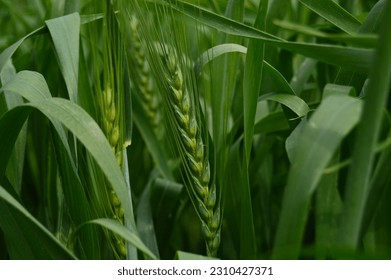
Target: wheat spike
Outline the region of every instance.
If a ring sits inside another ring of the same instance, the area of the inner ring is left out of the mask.
[[[130,32],[131,60],[135,69],[133,76],[134,82],[138,93],[141,98],[143,105],[145,111],[153,130],[155,134],[158,138],[162,138],[161,116],[159,110],[159,100],[156,94],[156,89],[154,85],[154,81],[150,69],[149,64],[146,58],[144,48],[143,50],[142,43],[138,31],[139,23],[136,17],[132,16],[130,20]]]
[[[111,87],[107,86],[103,93],[103,111],[104,121],[103,119],[105,133],[108,140],[116,157],[117,163],[122,169],[123,161],[122,146],[120,143],[120,132],[119,128],[118,119],[119,118],[115,103],[114,95]],[[119,198],[113,189],[110,186],[109,191],[109,197],[111,206],[114,213],[113,218],[123,224],[124,224],[124,209],[122,206]],[[117,236],[113,236],[115,250],[121,258],[126,258],[126,248],[125,243],[123,239]]]
[[[202,227],[202,232],[206,242],[208,255],[215,256],[217,252],[220,242],[220,227],[221,217],[220,208],[216,202],[217,198],[216,186],[210,182],[210,165],[202,138],[201,132],[196,116],[197,112],[192,102],[189,92],[186,88],[182,71],[175,52],[169,52],[166,57],[166,64],[168,72],[169,102],[174,114],[180,140],[185,150],[185,155],[184,159],[189,170],[191,191],[193,194],[195,207],[197,212],[201,219]]]

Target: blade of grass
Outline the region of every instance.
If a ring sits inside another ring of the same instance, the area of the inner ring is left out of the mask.
[[[317,63],[316,61],[310,58],[305,58],[292,78],[290,82],[290,85],[293,91],[299,96],[301,96],[301,94],[309,78],[313,73],[315,67]]]
[[[269,45],[277,47],[315,59],[326,63],[335,65],[360,72],[367,73],[373,58],[373,50],[360,48],[346,47],[332,45],[305,43],[300,43],[288,42],[272,35],[254,28],[211,12],[194,5],[185,3],[178,0],[178,4],[171,4],[174,9],[198,21],[225,33],[242,37],[257,39]]]
[[[101,226],[117,234],[133,245],[151,258],[155,260],[158,258],[144,245],[140,238],[134,231],[130,230],[115,220],[102,218],[100,219],[96,219],[89,222],[86,224],[96,224]]]
[[[338,3],[331,0],[324,0],[320,1],[316,0],[298,0],[303,4],[312,10],[325,19],[339,28],[349,34],[353,34],[357,32],[361,25],[359,21],[351,14],[339,5]]]
[[[156,233],[154,225],[153,217],[153,213],[151,197],[152,193],[152,185],[158,174],[156,171],[155,174],[151,174],[148,184],[141,195],[139,203],[137,209],[137,225],[141,238],[144,243],[151,251],[159,259],[159,251],[156,238]]]
[[[316,218],[315,233],[316,239],[315,243],[316,251],[316,259],[326,259],[333,256],[333,247],[336,241],[338,228],[338,220],[342,211],[343,203],[338,191],[338,174],[336,171],[335,173],[324,175],[321,180],[317,189],[316,196]],[[331,164],[338,162],[339,156],[335,156],[331,161]]]
[[[53,133],[53,141],[55,148],[57,162],[62,184],[62,189],[67,207],[73,222],[78,226],[92,219],[92,209],[85,192],[81,181],[76,170],[76,166],[68,152],[69,147],[63,147],[64,143],[60,140],[59,136]],[[78,237],[80,241],[76,246],[79,258],[84,259],[100,259],[99,240],[96,230],[91,227],[87,227],[80,231]]]
[[[35,35],[37,35],[41,33],[46,32],[46,27],[41,27],[23,37],[13,44],[3,51],[0,55],[0,73],[2,72],[7,62],[12,56],[15,52],[26,39]]]
[[[56,52],[59,62],[60,69],[64,78],[70,100],[76,103],[78,100],[78,81],[79,59],[79,45],[80,23],[80,18],[79,14],[75,13],[70,15],[65,16],[45,21],[45,23],[50,33]]]
[[[283,28],[296,33],[300,33],[306,35],[329,39],[338,42],[350,43],[357,47],[361,47],[374,48],[377,42],[378,37],[372,34],[364,35],[365,34],[360,35],[356,35],[352,36],[353,35],[337,34],[330,34],[311,27],[307,25],[286,21],[277,20],[273,22],[273,23],[281,28]]]
[[[369,228],[370,225],[375,215],[376,211],[378,211],[380,203],[385,194],[390,188],[391,176],[391,166],[389,163],[391,159],[391,152],[389,148],[380,153],[379,160],[370,183],[372,187],[368,196],[362,224],[360,237],[363,237],[365,233],[365,229]]]
[[[294,112],[298,117],[302,117],[306,115],[310,110],[309,106],[300,98],[294,95],[288,94],[265,94],[267,95],[262,95],[258,100],[258,101],[267,100],[274,101],[280,103],[280,104],[285,106]]]
[[[284,192],[281,213],[272,255],[272,259],[294,259],[299,256],[304,230],[307,221],[308,209],[312,196],[322,176],[324,170],[331,159],[342,140],[358,122],[361,110],[362,103],[357,99],[346,96],[335,95],[329,97],[324,100],[316,111],[304,126],[295,143],[296,147],[292,156],[292,165],[288,175],[287,185]]]
[[[249,43],[244,72],[243,93],[243,111],[244,133],[244,168],[243,166],[244,177],[242,194],[241,217],[241,246],[240,257],[246,259],[254,259],[256,255],[256,241],[252,209],[251,194],[250,190],[249,173],[250,156],[253,139],[256,110],[258,97],[260,94],[260,90],[263,72],[265,43],[261,41],[252,39]],[[265,28],[265,23],[268,5],[268,1],[262,0],[259,5],[256,20],[254,26],[262,30]]]
[[[344,211],[339,235],[340,246],[344,249],[355,251],[357,249],[364,211],[366,202],[370,188],[369,184],[373,167],[374,159],[374,152],[379,136],[382,117],[382,110],[386,103],[388,97],[391,75],[391,34],[388,27],[391,26],[391,17],[384,16],[375,60],[372,66],[368,88],[368,94],[365,100],[363,112],[355,140],[352,164],[349,172],[347,184],[346,195],[344,203]],[[391,1],[386,1],[384,9],[384,15],[391,14]]]

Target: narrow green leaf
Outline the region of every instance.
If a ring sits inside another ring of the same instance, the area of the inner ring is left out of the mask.
[[[373,58],[373,50],[360,48],[346,47],[332,45],[320,44],[304,43],[288,42],[265,32],[219,15],[191,4],[177,1],[180,4],[170,4],[178,11],[202,23],[226,33],[242,37],[257,39],[269,45],[282,48],[289,51],[307,56],[326,63],[335,65],[360,72],[367,73]]]
[[[78,93],[78,81],[79,59],[79,45],[80,23],[80,18],[79,14],[76,13],[69,15],[45,21],[53,41],[59,61],[59,65],[66,84],[70,100],[76,103],[78,99],[77,95]]]
[[[12,92],[20,95],[24,98],[30,101],[39,100],[45,98],[50,98],[51,96],[49,89],[43,76],[37,72],[27,71],[21,71],[10,81],[1,88],[0,90],[5,91]]]
[[[300,24],[292,22],[286,21],[274,21],[274,25],[275,24],[280,27],[291,31],[296,33],[300,33],[306,35],[329,39],[338,42],[343,42],[352,44],[355,46],[374,48],[376,46],[378,39],[376,35],[370,34],[351,35],[339,34],[332,34],[320,31],[307,25]]]
[[[26,39],[34,35],[36,35],[46,31],[46,28],[44,27],[40,27],[27,35],[23,37],[13,44],[3,51],[0,55],[0,74],[3,70],[3,69],[7,62],[12,56],[19,47],[24,41]]]
[[[260,96],[259,101],[266,100],[274,101],[286,106],[287,107],[293,111],[298,117],[302,117],[306,115],[309,111],[310,109],[306,102],[305,101],[298,97],[294,95],[288,94],[267,94],[267,95]]]
[[[258,96],[260,95],[260,91],[263,72],[265,43],[261,41],[254,39],[250,40],[245,64],[243,88],[243,111],[244,133],[244,186],[242,194],[241,217],[241,250],[240,254],[241,258],[250,259],[254,259],[256,254],[255,242],[255,232],[253,218],[251,197],[248,166],[249,168],[250,156],[253,139]],[[268,4],[268,0],[262,0],[259,5],[255,25],[257,28],[264,29]]]
[[[53,135],[53,143],[55,147],[56,157],[58,166],[58,170],[61,178],[62,185],[62,189],[67,207],[73,222],[77,226],[78,226],[92,219],[92,210],[80,178],[77,172],[76,165],[73,161],[73,158],[68,154],[69,147],[64,145],[64,144],[57,135]],[[79,245],[81,246],[80,255],[78,254],[79,258],[84,259],[99,259],[99,241],[97,233],[93,227],[87,227],[79,232],[80,244],[77,244],[76,248],[79,249]]]
[[[293,91],[299,96],[301,96],[301,94],[309,78],[313,73],[315,67],[317,63],[316,61],[310,58],[306,58],[301,64],[295,74],[292,78],[290,82],[290,85]]]
[[[137,209],[137,224],[138,230],[140,234],[140,238],[156,257],[159,258],[159,252],[156,237],[156,235],[153,218],[153,207],[151,198],[152,192],[152,185],[158,174],[156,171],[155,174],[151,174],[148,184],[144,190],[140,198]]]
[[[15,250],[19,259],[76,259],[76,257],[62,244],[41,224],[17,201],[0,185],[0,209],[2,214],[0,216],[0,225],[6,237],[16,249]]]
[[[369,78],[368,93],[365,100],[363,113],[360,124],[357,129],[351,167],[349,173],[347,184],[344,212],[340,233],[340,245],[346,249],[354,251],[357,249],[363,216],[366,202],[370,188],[370,181],[373,169],[375,149],[380,133],[382,118],[382,111],[386,104],[389,93],[391,78],[391,32],[389,32],[389,26],[391,26],[391,1],[386,1],[384,9],[384,14],[381,31],[379,35],[380,39],[377,50],[376,55]]]
[[[389,189],[391,185],[391,167],[390,163],[391,159],[391,152],[389,147],[385,150],[383,150],[379,157],[379,160],[374,171],[374,174],[372,178],[370,183],[372,187],[368,196],[365,213],[364,213],[361,232],[361,236],[363,236],[366,230],[370,225],[374,218],[375,214],[379,207],[381,201],[385,194]]]
[[[287,185],[284,193],[279,223],[273,250],[272,258],[277,259],[294,259],[298,257],[300,250],[305,226],[307,219],[309,205],[313,194],[322,176],[324,170],[327,166],[342,140],[358,122],[360,116],[362,104],[360,100],[346,96],[332,95],[325,99],[316,111],[303,127],[301,132],[298,136],[296,145],[292,158],[292,165],[288,177]]]
[[[89,222],[87,223],[90,224],[96,224],[102,226],[107,229],[108,229],[123,238],[130,243],[153,259],[156,260],[157,258],[144,244],[141,240],[139,236],[133,231],[130,230],[115,220],[101,218],[103,219],[96,219]]]
[[[284,76],[281,73],[281,72],[276,69],[266,61],[264,61],[264,70],[274,81],[279,87],[279,92],[282,93],[287,93],[292,95],[296,95],[295,91],[294,90],[286,80]]]
[[[385,3],[385,0],[379,0],[370,11],[367,17],[360,28],[360,33],[371,33],[375,32],[380,29],[379,28],[381,24],[381,20],[384,16],[385,11],[384,7]]]
[[[194,67],[196,75],[198,76],[201,72],[202,68],[208,63],[214,59],[220,56],[228,53],[232,53],[236,52],[244,54],[248,53],[247,52],[247,48],[241,45],[232,43],[224,43],[226,44],[221,44],[213,47],[204,52],[197,60]]]
[[[361,23],[352,15],[347,11],[341,7],[338,3],[332,0],[324,0],[320,1],[316,0],[298,0],[303,4],[324,18],[331,23],[338,27],[342,30],[350,34],[356,33],[360,27]]]
[[[336,171],[335,173],[324,175],[321,180],[317,189],[316,196],[316,214],[315,235],[316,259],[325,259],[333,256],[333,247],[336,242],[339,218],[342,211],[343,205],[338,189],[338,174]],[[338,162],[340,156],[336,156],[331,160],[331,164]]]

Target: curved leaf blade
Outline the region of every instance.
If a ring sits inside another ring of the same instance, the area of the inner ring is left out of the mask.
[[[96,219],[89,222],[88,223],[96,224],[104,227],[117,234],[133,245],[151,258],[156,260],[157,258],[143,243],[138,235],[132,231],[128,229],[115,220],[107,219],[101,218],[103,219]]]
[[[71,101],[77,102],[78,81],[79,59],[79,45],[80,23],[80,17],[78,13],[74,13],[69,15],[45,21],[53,41],[59,61],[59,65],[67,87],[69,95]]]
[[[273,250],[272,258],[277,259],[293,259],[297,258],[299,254],[308,212],[308,208],[313,194],[322,176],[323,172],[342,140],[358,122],[361,113],[362,103],[360,100],[347,96],[333,95],[325,99],[314,114],[302,128],[302,132],[297,137],[297,142],[292,158],[292,166],[289,173],[287,185],[284,193],[280,218]]]
[[[312,10],[325,19],[339,28],[349,34],[353,34],[357,32],[360,28],[361,24],[355,17],[339,5],[335,1],[329,0],[321,0],[323,1],[315,0],[298,0],[303,4]]]
[[[171,3],[174,9],[206,25],[221,31],[225,33],[242,37],[257,39],[267,44],[309,57],[330,64],[340,66],[344,68],[360,72],[367,73],[372,62],[374,53],[372,49],[357,48],[332,45],[320,44],[304,43],[288,42],[265,32],[219,15],[197,6],[180,1],[176,1],[178,4]]]

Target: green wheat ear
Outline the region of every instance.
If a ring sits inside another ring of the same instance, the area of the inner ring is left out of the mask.
[[[186,85],[181,66],[177,57],[176,53],[171,51],[164,58],[166,66],[168,87],[167,93],[168,95],[167,101],[174,116],[174,124],[173,128],[178,136],[180,150],[187,174],[188,182],[189,180],[188,188],[197,212],[201,219],[202,227],[202,232],[206,242],[208,255],[212,256],[216,256],[220,241],[221,210],[217,202],[217,196],[216,185],[211,182],[211,176],[210,165],[207,152],[203,140],[204,136],[200,121],[200,112],[196,107],[194,100],[195,97],[191,98],[189,89]]]
[[[155,82],[152,75],[141,40],[138,29],[139,29],[139,22],[136,16],[133,15],[130,19],[130,56],[129,60],[131,63],[131,71],[133,83],[135,89],[142,102],[144,110],[154,132],[158,139],[162,139],[163,133],[161,122],[161,116],[159,106],[160,101],[156,91]]]
[[[107,0],[104,4],[104,17],[102,22],[98,25],[91,26],[91,30],[94,40],[92,40],[92,55],[96,69],[94,73],[94,88],[96,93],[97,115],[97,120],[109,143],[115,156],[118,165],[123,171],[124,167],[124,147],[126,131],[125,114],[125,92],[124,77],[126,62],[125,53],[125,44],[120,31],[115,15],[111,1]],[[98,213],[102,216],[114,219],[120,223],[125,225],[125,211],[117,194],[109,183],[105,179],[97,185],[96,197],[96,207],[100,209]],[[124,239],[116,235],[107,232],[107,237],[115,257],[119,259],[124,259],[128,256]],[[96,35],[102,33],[102,38]]]

